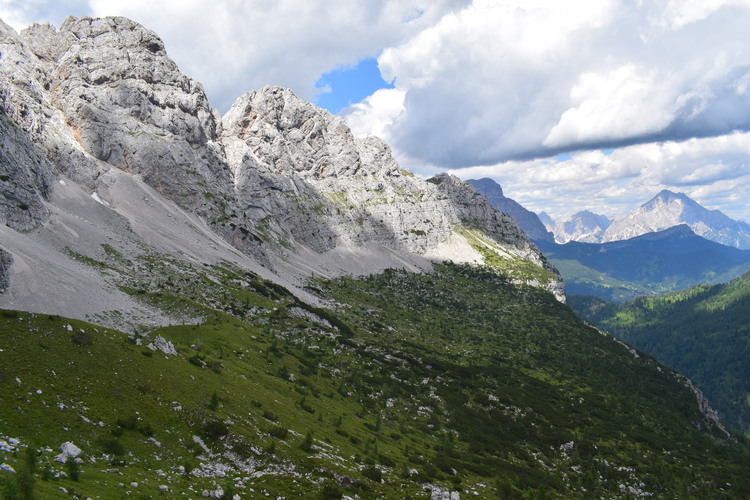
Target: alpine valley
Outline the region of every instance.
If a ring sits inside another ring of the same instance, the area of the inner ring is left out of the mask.
[[[640,297],[619,305],[607,303],[597,298],[579,296],[571,297],[571,305],[581,317],[605,329],[686,374],[712,399],[725,422],[730,423],[734,428],[748,432],[750,425],[748,416],[750,404],[750,378],[747,361],[750,357],[750,343],[748,339],[750,320],[750,272],[728,283],[698,286],[687,290],[656,296]]]
[[[715,410],[687,378],[580,320],[565,303],[561,275],[510,216],[497,211],[469,185],[445,173],[425,181],[400,168],[380,139],[354,137],[342,119],[297,98],[289,89],[268,87],[242,95],[224,116],[212,109],[200,84],[179,71],[156,34],[125,18],[69,18],[59,27],[35,25],[19,33],[0,23],[0,371],[0,487],[5,498],[563,498],[750,498],[750,446],[742,434],[722,425]]]
[[[620,302],[639,296],[683,290],[697,285],[726,283],[750,270],[750,251],[746,237],[750,232],[750,226],[743,222],[733,220],[717,210],[708,210],[685,195],[663,191],[634,211],[613,221],[607,217],[584,210],[570,216],[553,220],[546,214],[537,215],[502,194],[500,186],[491,179],[468,180],[494,207],[515,217],[524,231],[529,235],[565,279],[567,295],[592,295],[609,301]]]

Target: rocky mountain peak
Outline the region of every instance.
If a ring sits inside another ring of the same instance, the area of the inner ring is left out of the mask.
[[[692,208],[699,207],[699,204],[683,193],[676,193],[665,189],[660,192],[650,200],[642,205],[641,208],[648,210],[652,210],[659,206],[672,204],[681,205]]]
[[[57,37],[48,36],[41,39],[63,45],[70,44],[57,60],[51,75],[51,88],[57,102],[70,118],[78,117],[81,122],[91,121],[81,119],[95,116],[105,118],[114,112],[132,128],[135,120],[184,139],[190,144],[204,144],[215,137],[217,123],[201,85],[180,72],[176,65],[166,54],[163,43],[156,34],[129,19],[118,17],[101,19],[81,18],[68,18],[61,27]],[[104,148],[102,155],[113,153]],[[38,43],[32,47],[46,47]],[[116,124],[110,120],[108,126]]]
[[[82,221],[107,220],[106,225],[132,227],[133,248],[142,248],[156,241],[170,251],[182,244],[179,254],[206,252],[189,245],[213,237],[212,252],[229,245],[234,253],[262,264],[282,281],[299,283],[313,273],[331,276],[346,273],[369,274],[391,266],[417,270],[429,267],[431,259],[482,263],[490,253],[524,268],[515,279],[548,287],[561,297],[561,279],[510,217],[494,211],[485,198],[457,178],[443,175],[431,183],[399,168],[388,146],[378,138],[355,138],[343,120],[297,97],[291,90],[271,86],[242,95],[223,118],[212,110],[201,85],[179,71],[156,34],[125,18],[70,18],[58,28],[37,24],[19,33],[3,26],[0,77],[3,143],[0,153],[0,216],[10,231],[32,231],[44,222],[48,230],[46,244],[77,247],[83,256],[98,252],[103,223],[70,232],[65,229]],[[45,263],[28,265],[23,279],[33,283],[46,279],[33,273],[50,262],[59,268],[67,257],[36,256]],[[16,257],[26,243],[19,239],[9,252]],[[139,200],[158,199],[159,203],[141,206]],[[72,193],[76,188],[87,194],[77,198]],[[183,228],[179,235],[170,231],[173,225]]]
[[[577,223],[583,226],[596,229],[601,228],[602,230],[607,228],[612,223],[611,219],[606,216],[587,210],[576,212],[570,219],[570,223]]]
[[[281,87],[269,86],[257,91],[249,92],[238,99],[224,117],[222,123],[224,137],[235,137],[244,141],[258,161],[280,172],[297,174],[306,179],[321,179],[333,176],[337,177],[357,175],[364,165],[368,173],[373,173],[386,167],[390,170],[398,169],[394,161],[380,162],[373,168],[372,162],[362,162],[363,150],[370,149],[358,143],[341,117],[335,116],[299,98],[291,90]],[[377,155],[371,153],[367,160],[375,160]]]
[[[473,186],[476,190],[490,199],[496,197],[500,199],[505,198],[501,185],[489,178],[484,178],[480,179],[471,179],[466,181]]]
[[[612,222],[608,217],[594,213],[588,210],[582,210],[568,217],[562,217],[550,222],[546,227],[554,232],[556,242],[561,243],[566,243],[569,241],[578,241],[591,243],[595,243],[601,240],[602,235]]]
[[[686,224],[697,234],[707,239],[727,245],[742,248],[750,248],[750,225],[743,222],[733,220],[718,210],[711,210],[707,209],[683,193],[675,193],[668,190],[664,190],[629,214],[617,219],[607,230],[602,238],[603,242],[623,240],[651,232],[658,231],[682,224]]]

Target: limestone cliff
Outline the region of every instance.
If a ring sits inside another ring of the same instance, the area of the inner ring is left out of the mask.
[[[10,282],[10,267],[12,263],[12,258],[11,254],[0,248],[0,294],[4,293]]]
[[[439,246],[454,237],[457,227],[472,227],[483,231],[509,252],[551,269],[512,218],[495,210],[467,184],[454,177],[443,175],[427,181],[399,168],[388,146],[377,138],[355,139],[343,120],[300,99],[290,90],[278,87],[267,87],[239,98],[223,119],[221,137],[235,181],[237,197],[246,213],[257,212],[255,219],[272,213],[274,228],[284,230],[278,219],[281,213],[287,218],[286,228],[298,228],[289,235],[299,243],[325,252],[342,245],[376,245],[420,255],[429,254],[440,257]],[[459,260],[461,255],[444,255]]]
[[[4,139],[0,151],[0,220],[11,229],[38,235],[59,249],[74,246],[84,255],[94,247],[102,205],[109,209],[107,223],[128,228],[138,245],[158,245],[176,254],[201,253],[192,246],[205,237],[216,238],[201,259],[229,243],[240,260],[249,257],[283,278],[301,283],[311,274],[371,273],[387,267],[428,268],[430,258],[485,262],[487,250],[531,263],[546,274],[544,280],[528,280],[562,294],[560,277],[511,218],[492,209],[486,199],[458,179],[444,176],[427,181],[400,169],[388,146],[377,138],[356,139],[342,119],[298,98],[288,89],[269,87],[242,95],[223,118],[211,108],[201,85],[180,72],[157,35],[128,18],[69,18],[59,27],[35,25],[19,33],[0,23],[0,130]],[[187,228],[179,237],[161,224],[157,209],[167,214],[168,224]],[[462,232],[466,227],[479,232],[490,244],[472,242]],[[76,197],[74,209],[72,188],[91,194],[94,201]],[[73,227],[72,218],[88,224],[86,237]],[[122,241],[122,231],[108,238]],[[191,217],[207,225],[202,230]],[[504,270],[513,276],[513,265]]]

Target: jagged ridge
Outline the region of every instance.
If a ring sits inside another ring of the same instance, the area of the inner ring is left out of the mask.
[[[288,89],[269,87],[242,95],[223,119],[210,107],[202,86],[179,71],[156,34],[125,18],[68,18],[59,29],[37,24],[19,34],[3,25],[0,87],[7,130],[19,136],[13,151],[3,152],[4,168],[14,170],[2,185],[6,201],[22,196],[20,203],[3,203],[1,215],[9,226],[27,231],[44,223],[52,229],[62,215],[48,213],[60,180],[76,183],[126,219],[141,238],[130,198],[123,198],[123,191],[135,189],[123,171],[170,200],[187,213],[196,215],[226,241],[276,273],[298,282],[311,274],[369,273],[388,267],[427,268],[429,259],[484,262],[485,258],[459,231],[467,225],[490,237],[494,253],[535,263],[542,274],[526,280],[549,288],[561,297],[562,286],[559,276],[511,218],[494,212],[485,199],[456,179],[428,182],[399,169],[387,145],[376,138],[357,139],[342,120],[298,98]],[[68,238],[57,230],[55,237],[64,241]]]

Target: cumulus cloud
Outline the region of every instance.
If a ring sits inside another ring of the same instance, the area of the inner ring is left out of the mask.
[[[697,138],[679,142],[673,141],[633,145],[616,149],[612,152],[588,151],[573,154],[570,158],[558,160],[553,159],[504,162],[493,166],[473,167],[451,171],[464,179],[484,177],[491,177],[503,186],[505,194],[537,212],[544,211],[556,217],[565,216],[584,209],[610,216],[624,215],[664,189],[685,193],[708,208],[718,208],[731,217],[742,219],[747,217],[747,201],[750,197],[750,132],[736,132],[719,137]]]
[[[391,140],[389,133],[393,123],[404,111],[404,101],[405,91],[398,89],[380,89],[359,103],[354,104],[344,111],[347,117],[347,122],[354,134],[360,136],[375,135],[387,141]]]
[[[559,215],[585,208],[612,216],[627,212],[664,188],[684,192],[710,207],[717,207],[736,217],[748,217],[750,142],[745,131],[750,130],[750,45],[746,41],[750,17],[750,0],[667,0],[656,2],[625,0],[357,0],[218,0],[209,4],[196,0],[0,0],[0,16],[18,30],[34,21],[60,23],[66,15],[125,15],[157,32],[182,70],[204,84],[212,104],[224,112],[242,93],[271,83],[286,86],[310,101],[327,89],[315,87],[322,74],[352,65],[366,57],[376,57],[384,80],[395,82],[395,89],[382,89],[342,112],[357,135],[376,134],[388,140],[402,166],[425,176],[450,167],[464,178],[490,176],[501,182],[508,193],[531,208]]]
[[[446,14],[439,22],[380,55],[379,66],[386,80],[395,79],[396,88],[404,93],[404,108],[385,132],[398,150],[429,165],[454,168],[508,160],[549,156],[568,151],[712,136],[750,129],[750,45],[744,42],[750,21],[750,1],[733,0],[706,2],[687,0],[663,2],[636,2],[621,0],[554,2],[522,0],[476,0],[467,8]],[[361,108],[357,119],[364,122]],[[373,104],[371,113],[381,112]]]
[[[397,44],[433,23],[447,12],[465,5],[468,0],[365,0],[354,2],[347,0],[219,0],[207,3],[200,0],[89,0],[94,14],[100,16],[117,14],[132,18],[158,33],[164,40],[168,51],[183,71],[203,83],[214,106],[225,111],[237,97],[248,91],[267,85],[280,85],[291,88],[303,98],[313,101],[319,91],[315,85],[322,74],[340,67],[353,66],[362,58],[377,56],[384,46]]]

